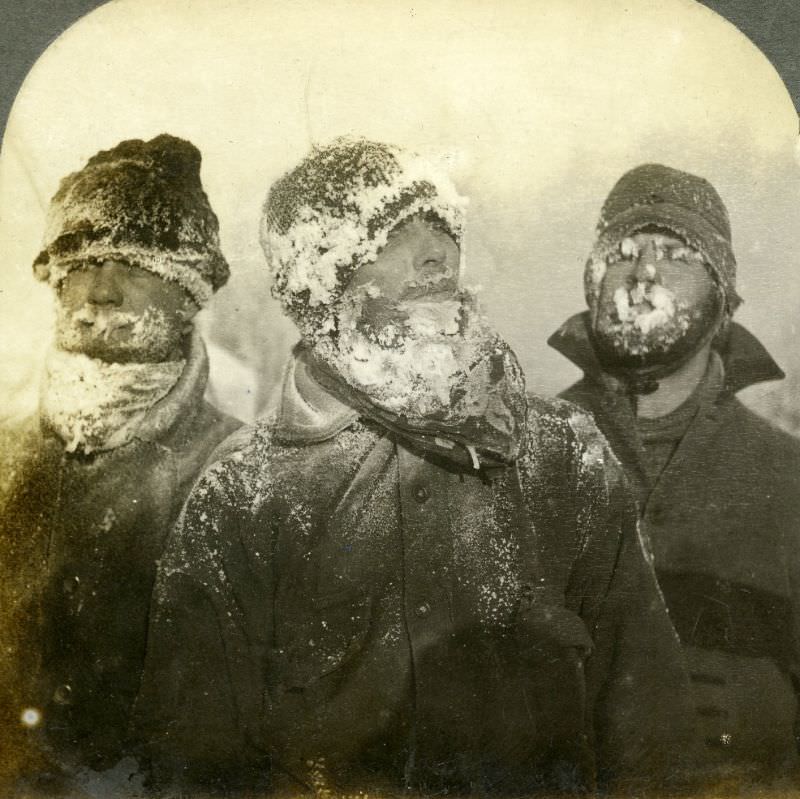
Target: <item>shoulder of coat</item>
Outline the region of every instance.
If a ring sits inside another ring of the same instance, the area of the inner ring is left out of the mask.
[[[602,482],[617,481],[622,470],[605,437],[598,427],[592,414],[577,404],[561,398],[553,399],[530,395],[528,425],[533,449],[544,450],[552,456],[557,454],[568,459],[570,468],[584,474],[595,473]]]
[[[794,466],[800,478],[800,438],[780,428],[772,422],[749,408],[737,398],[731,398],[726,425],[731,445],[753,458],[755,449],[761,451],[782,469],[790,469]],[[744,442],[741,447],[738,442]]]
[[[528,423],[530,431],[541,435],[556,434],[571,442],[587,444],[596,440],[605,441],[590,412],[573,402],[560,398],[546,398],[535,395],[528,395]]]
[[[273,446],[273,438],[274,417],[268,416],[262,418],[251,424],[242,425],[235,429],[217,445],[206,462],[206,469],[224,467],[224,465],[237,463],[245,465],[251,462],[262,462],[271,457]]]

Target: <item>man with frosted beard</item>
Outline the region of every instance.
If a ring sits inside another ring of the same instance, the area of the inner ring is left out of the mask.
[[[3,796],[19,777],[50,795],[62,789],[59,775],[110,768],[126,753],[130,710],[139,686],[144,657],[149,601],[163,543],[197,474],[215,445],[239,425],[203,401],[208,369],[203,342],[193,328],[192,317],[226,281],[230,270],[219,248],[218,223],[200,183],[200,152],[188,142],[164,134],[148,142],[130,140],[95,155],[83,169],[64,178],[50,206],[44,248],[34,263],[35,276],[54,288],[57,313],[55,343],[48,356],[38,412],[19,426],[0,431],[0,563],[2,586],[0,697]]]
[[[685,680],[674,635],[638,541],[635,506],[617,463],[587,416],[570,404],[526,397],[523,376],[513,352],[488,326],[460,279],[464,199],[428,162],[391,146],[342,138],[317,150],[272,186],[264,210],[262,237],[276,295],[303,335],[288,365],[276,413],[233,435],[217,452],[187,501],[157,578],[145,672],[137,713],[157,784],[227,792],[262,790],[477,792],[579,791],[666,774],[679,757]]]
[[[629,171],[616,184],[603,206],[595,245],[585,271],[585,287],[589,311],[571,318],[549,341],[583,370],[585,377],[561,395],[591,411],[635,487],[659,582],[688,660],[694,699],[693,715],[701,779],[706,785],[723,780],[733,792],[738,784],[798,774],[798,683],[800,660],[800,443],[748,410],[735,397],[736,392],[759,381],[779,379],[784,375],[753,335],[731,320],[740,300],[735,288],[736,267],[727,212],[716,190],[703,178],[651,163]]]

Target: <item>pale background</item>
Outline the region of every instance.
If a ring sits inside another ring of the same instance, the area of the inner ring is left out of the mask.
[[[602,200],[621,173],[642,161],[657,161],[702,174],[716,185],[731,213],[744,305],[737,318],[759,336],[790,376],[787,381],[745,391],[746,401],[785,426],[800,430],[800,355],[796,325],[800,300],[797,116],[780,78],[764,56],[730,24],[693,0],[532,0],[528,2],[268,2],[253,0],[116,0],[82,19],[49,48],[26,79],[9,119],[0,159],[0,416],[19,416],[34,408],[40,360],[51,334],[50,291],[34,282],[29,267],[40,247],[45,209],[62,176],[81,167],[91,155],[126,138],[148,138],[166,131],[192,140],[203,153],[203,183],[220,220],[223,248],[232,266],[232,279],[204,314],[203,326],[212,342],[212,383],[225,409],[249,419],[264,405],[296,334],[270,297],[257,235],[260,207],[271,182],[300,159],[311,146],[346,132],[391,141],[443,159],[471,201],[467,242],[468,282],[483,284],[487,312],[518,353],[533,390],[554,394],[577,376],[576,370],[544,344],[547,337],[568,315],[582,309],[581,274]]]

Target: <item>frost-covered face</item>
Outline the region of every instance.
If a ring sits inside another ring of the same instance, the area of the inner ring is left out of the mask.
[[[87,264],[69,272],[57,289],[56,345],[60,349],[109,362],[128,363],[160,362],[179,358],[182,339],[191,327],[191,320],[198,308],[181,287],[139,267],[118,261],[107,260],[100,264]]]
[[[417,216],[399,225],[390,233],[386,245],[374,261],[359,268],[344,293],[343,298],[345,304],[357,297],[361,305],[361,316],[357,323],[363,332],[390,345],[392,338],[400,337],[407,332],[412,316],[423,307],[436,316],[436,305],[442,304],[443,308],[455,300],[459,287],[460,248],[450,235],[430,222]]]
[[[423,417],[451,412],[453,392],[470,395],[481,390],[484,383],[476,378],[486,348],[493,335],[479,312],[473,293],[459,287],[459,247],[449,235],[423,219],[416,217],[395,229],[375,262],[360,268],[337,304],[337,337],[318,340],[316,352],[353,387],[363,392],[384,409],[411,417]]]
[[[619,251],[607,263],[592,266],[598,285],[593,327],[595,346],[603,364],[627,368],[643,368],[679,362],[694,351],[720,321],[721,294],[701,255],[674,236],[653,232],[641,232],[621,241]]]

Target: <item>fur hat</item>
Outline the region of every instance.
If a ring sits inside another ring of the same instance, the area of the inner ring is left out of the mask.
[[[189,141],[163,134],[147,142],[131,139],[93,156],[83,169],[64,178],[49,207],[44,245],[33,266],[36,278],[57,286],[71,269],[89,262],[101,262],[107,259],[122,260],[178,284],[202,307],[228,279],[229,267],[220,249],[217,217],[211,208],[200,181],[201,154]]]
[[[374,260],[386,243],[389,232],[400,222],[418,213],[431,213],[458,242],[462,235],[466,200],[459,195],[449,179],[420,157],[390,145],[359,139],[339,138],[326,146],[314,149],[308,157],[273,185],[264,206],[261,228],[261,242],[273,277],[272,292],[307,339],[332,331],[334,323],[331,307],[341,295],[351,277],[359,267]]]
[[[625,173],[614,186],[603,206],[597,228],[597,238],[586,272],[587,297],[597,288],[592,265],[606,260],[618,247],[622,240],[650,226],[656,226],[670,231],[700,253],[723,291],[728,311],[732,314],[742,301],[736,291],[736,260],[733,252],[729,217],[721,198],[710,182],[700,177],[658,164],[644,164]]]

